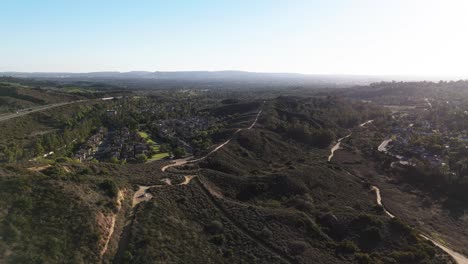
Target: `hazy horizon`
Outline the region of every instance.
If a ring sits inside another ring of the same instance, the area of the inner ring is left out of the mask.
[[[394,1],[390,2],[361,0],[357,1],[289,1],[285,3],[277,1],[238,1],[231,3],[212,1],[187,1],[183,3],[165,3],[161,1],[141,1],[137,4],[124,1],[84,1],[70,3],[49,1],[38,2],[28,1],[14,1],[3,5],[4,14],[0,19],[0,31],[6,40],[0,52],[0,72],[71,72],[76,73],[110,71],[215,71],[234,70],[253,72],[372,76],[450,76],[467,77],[462,66],[468,58],[467,44],[468,40],[462,33],[468,24],[464,14],[468,4],[463,1]]]
[[[35,77],[50,77],[49,75],[63,74],[80,75],[107,74],[121,74],[156,73],[167,73],[171,74],[186,73],[191,73],[195,74],[200,73],[214,74],[219,73],[231,74],[235,77],[236,73],[255,76],[256,75],[260,76],[269,75],[277,77],[283,77],[287,76],[293,78],[295,77],[300,79],[305,78],[318,78],[322,77],[327,78],[344,78],[360,80],[369,79],[375,81],[440,81],[438,80],[447,81],[468,80],[468,74],[464,76],[460,75],[426,75],[422,74],[408,75],[403,74],[399,75],[383,74],[379,75],[375,74],[329,74],[311,73],[289,72],[263,72],[255,71],[233,70],[186,70],[172,71],[150,70],[141,70],[119,71],[106,70],[102,71],[86,71],[76,72],[54,71],[0,71],[0,74],[4,74],[4,76],[9,76],[16,77],[20,76]]]

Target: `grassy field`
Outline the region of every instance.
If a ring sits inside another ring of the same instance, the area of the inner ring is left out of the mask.
[[[141,137],[145,139],[147,144],[158,144],[150,138],[148,134],[148,133],[140,131],[140,132],[137,133],[141,136]]]
[[[154,145],[150,147],[152,148],[151,149],[156,152],[159,152],[160,150],[160,145]]]
[[[148,161],[152,161],[159,160],[169,157],[171,155],[167,152],[161,152],[160,151],[160,145],[158,144],[153,140],[149,137],[148,133],[140,131],[138,133],[146,142],[150,147],[153,152],[160,152],[160,153],[153,154],[148,160]]]
[[[163,159],[167,157],[169,157],[169,153],[165,152],[164,153],[160,153],[154,154],[150,159],[149,157],[149,161],[159,160]]]
[[[95,93],[97,92],[89,89],[85,89],[80,87],[75,87],[71,86],[73,87],[65,87],[61,88],[61,91],[69,93],[76,93],[80,94],[87,93]]]

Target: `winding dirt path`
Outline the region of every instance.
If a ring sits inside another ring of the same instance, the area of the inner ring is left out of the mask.
[[[195,175],[187,175],[183,177],[185,178],[184,182],[183,182],[177,185],[186,185],[190,183],[195,177],[198,177]]]
[[[328,162],[330,162],[332,159],[334,155],[334,152],[340,149],[341,147],[340,148],[341,142],[342,140],[347,138],[351,136],[353,134],[348,134],[348,135],[337,140],[339,141],[331,148],[331,152],[328,158]]]
[[[257,235],[240,224],[231,216],[229,214],[225,208],[216,200],[215,196],[210,191],[202,182],[196,175],[186,175],[184,182],[177,185],[186,185],[190,183],[195,178],[197,185],[201,188],[215,208],[220,211],[221,214],[233,225],[242,233],[258,245],[266,250],[286,263],[295,263],[296,261],[288,255],[281,252],[280,251],[264,241],[259,239]],[[180,166],[187,163],[193,163],[198,162],[205,159],[228,144],[234,137],[237,134],[243,130],[242,128],[236,130],[230,139],[219,145],[211,151],[206,155],[200,158],[193,160],[189,160],[189,158],[177,160],[172,164],[164,166],[161,170],[164,171],[170,167]],[[256,125],[261,114],[263,110],[259,110],[254,121],[252,123],[247,129],[248,130],[252,129]]]
[[[104,245],[103,248],[100,253],[101,259],[107,251],[109,243],[115,230],[115,228],[116,218],[118,213],[121,209],[122,207],[122,203],[125,198],[124,195],[124,191],[120,190],[118,192],[117,199],[116,204],[117,202],[117,213],[112,214],[111,217],[111,223],[109,228],[109,232],[105,239]]]
[[[449,255],[459,264],[468,264],[468,258],[465,256],[453,250],[442,244],[426,234],[420,234],[420,236],[430,241]],[[386,215],[387,215],[391,218],[395,218],[396,216],[389,212],[385,207],[382,202],[382,198],[380,190],[377,186],[371,186],[371,190],[375,193],[376,197],[376,203],[382,207]],[[378,146],[377,151],[386,153],[388,151],[387,148],[388,144],[393,140],[390,138],[385,140]],[[331,160],[335,151],[340,148],[341,139],[342,140],[352,135],[350,134],[345,137],[338,140],[338,143],[332,147],[330,156],[328,157],[328,161],[332,161]],[[361,124],[360,127],[364,127],[367,124],[372,122],[374,120],[370,120]],[[350,172],[346,171],[349,175],[356,176]]]
[[[388,211],[382,203],[382,199],[381,197],[380,190],[379,188],[375,186],[371,186],[371,190],[375,192],[376,196],[376,201],[378,205],[382,207],[385,213],[391,218],[395,218],[395,216]]]
[[[449,255],[459,264],[468,264],[468,258],[465,256],[451,249],[444,245],[443,245],[428,235],[424,234],[420,234],[421,237],[432,242],[435,245],[441,249]],[[395,216],[388,211],[382,203],[382,200],[379,187],[373,186],[370,188],[375,192],[376,196],[376,200],[377,204],[381,206],[386,214],[391,218],[395,218]]]
[[[175,160],[170,164],[162,167],[161,170],[163,172],[165,172],[168,168],[173,167],[180,166],[185,164],[192,158],[193,158],[192,156],[184,158]]]
[[[428,240],[429,240],[448,254],[455,259],[455,261],[459,264],[468,264],[468,258],[461,254],[452,250],[453,249],[448,248],[445,246],[427,236],[423,234],[420,234],[420,236]]]
[[[27,170],[35,172],[39,172],[51,167],[53,166],[49,164],[48,165],[38,166],[31,167],[27,168]]]
[[[232,137],[216,147],[203,157],[196,159],[192,159],[192,156],[180,159],[174,160],[174,162],[170,164],[166,165],[161,168],[161,171],[164,172],[169,168],[174,167],[181,166],[188,163],[195,163],[201,161],[205,159],[225,146],[234,138],[234,136],[245,128],[239,128],[233,133]],[[150,200],[153,196],[147,192],[149,188],[158,187],[162,187],[162,185],[152,185],[150,186],[138,186],[139,188],[135,193],[133,197],[132,203],[132,207],[134,207],[140,203],[146,201]],[[262,109],[260,109],[251,125],[245,129],[249,130],[253,128],[257,123],[260,116],[262,112]],[[183,183],[177,185],[186,185],[190,183],[192,179],[196,177],[196,175],[186,175]],[[168,185],[172,185],[171,181],[168,179],[161,180]],[[263,104],[266,102],[264,100]],[[341,138],[343,139],[347,137]]]
[[[363,127],[367,125],[368,124],[372,123],[374,120],[369,120],[359,125],[361,127]]]
[[[244,130],[244,128],[239,128],[233,133],[232,137],[224,142],[217,146],[207,154],[197,159],[191,159],[194,157],[192,156],[180,159],[174,160],[173,163],[162,167],[160,171],[165,171],[169,168],[174,167],[181,166],[188,163],[195,163],[201,161],[205,159],[222,148],[230,142],[234,137],[236,135],[243,130]],[[249,130],[253,128],[257,123],[260,116],[262,112],[261,108],[258,113],[256,115],[255,119],[249,127],[245,129]]]
[[[162,185],[138,186],[138,190],[134,193],[132,201],[132,207],[133,209],[129,220],[122,233],[117,252],[112,263],[121,263],[123,255],[129,243],[130,239],[131,227],[135,219],[135,215],[134,211],[140,203],[151,200],[154,197],[147,191],[151,188],[159,188],[172,184],[168,178],[161,180],[167,185]],[[164,173],[168,168],[180,166],[189,163],[194,163],[202,160],[206,158],[222,148],[232,140],[236,134],[243,130],[243,127],[235,131],[231,138],[216,147],[203,157],[194,160],[190,160],[194,157],[188,157],[181,159],[174,160],[172,164],[165,165],[160,169]],[[264,247],[274,255],[287,262],[287,263],[291,263],[288,256],[282,256],[282,254],[276,253],[274,249],[259,240],[247,230],[233,223],[236,226],[244,233],[254,241]],[[183,182],[176,185],[188,185],[192,180],[198,177],[195,175],[185,175]],[[262,110],[260,109],[251,125],[245,129],[249,130],[253,128],[257,123]],[[213,196],[209,195],[210,199],[215,199]],[[108,236],[110,238],[112,234]],[[232,220],[228,217],[231,222]]]
[[[388,150],[387,149],[388,144],[393,140],[391,139],[388,139],[384,140],[378,147],[378,151],[380,152],[384,152],[385,154]]]
[[[437,241],[428,235],[426,234],[420,234],[420,236],[430,241],[449,255],[459,264],[468,264],[468,258],[465,256],[451,249]],[[377,186],[372,186],[371,189],[375,192],[377,204],[381,206],[384,210],[384,211],[389,217],[394,218],[395,216],[388,211],[382,203],[382,199],[381,195],[380,190]],[[386,153],[387,151],[387,145],[393,140],[391,139],[387,139],[382,142],[378,147],[378,151]]]

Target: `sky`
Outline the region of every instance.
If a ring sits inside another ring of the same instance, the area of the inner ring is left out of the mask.
[[[136,71],[227,70],[240,70],[260,72],[291,72],[317,74],[393,75],[444,75],[468,77],[468,0],[323,0],[237,0],[233,1],[213,0],[132,0],[82,0],[78,1],[58,0],[0,0],[0,71],[47,72]]]

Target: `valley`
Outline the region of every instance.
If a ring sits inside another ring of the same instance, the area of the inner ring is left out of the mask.
[[[0,51],[0,264],[468,264],[468,75],[463,63],[468,59],[468,38],[463,33],[468,25],[468,1],[403,1],[155,1],[6,1],[1,5],[0,28],[2,39]]]
[[[367,86],[332,90],[325,97],[322,90],[307,89],[291,94],[289,90],[249,92],[248,97],[245,90],[174,90],[134,91],[117,87],[99,91],[91,97],[39,107],[34,111],[1,122],[3,138],[0,142],[0,169],[2,208],[0,230],[0,260],[6,263],[25,263],[38,259],[49,264],[66,257],[72,263],[149,263],[235,263],[239,262],[282,263],[466,263],[467,221],[464,204],[464,160],[459,158],[464,153],[463,126],[457,113],[464,107],[463,101],[445,105],[429,97],[397,107],[388,107],[395,99],[391,89],[382,84],[384,92],[393,96],[377,96],[376,102],[366,94]],[[66,219],[78,219],[72,224]]]

